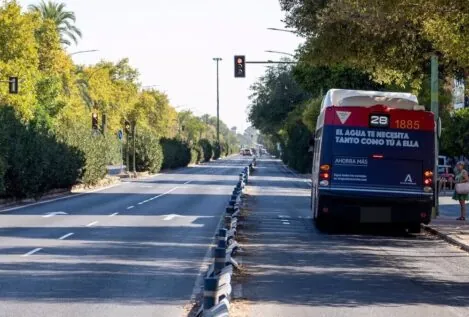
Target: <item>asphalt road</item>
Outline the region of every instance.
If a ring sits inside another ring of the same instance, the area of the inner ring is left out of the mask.
[[[247,159],[233,158],[218,161],[202,166],[183,169],[143,180],[129,181],[108,189],[93,193],[17,209],[8,209],[0,212],[0,316],[30,317],[73,316],[185,316],[184,308],[189,302],[196,289],[195,285],[211,242],[232,190],[242,169],[247,163]]]
[[[293,316],[297,317],[316,316],[353,317],[378,316],[469,317],[469,255],[435,237],[424,234],[416,235],[378,231],[371,232],[361,229],[332,235],[318,232],[313,225],[309,208],[309,186],[305,180],[297,178],[286,170],[277,160],[259,160],[257,172],[250,179],[248,205],[252,211],[243,230],[245,241],[242,246],[245,251],[243,261],[248,275],[243,277],[243,297],[248,301],[244,313],[239,316]]]

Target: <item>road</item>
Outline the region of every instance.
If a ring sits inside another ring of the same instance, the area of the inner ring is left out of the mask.
[[[303,317],[310,316],[357,317],[400,316],[469,317],[469,258],[468,254],[432,236],[424,234],[412,235],[366,231],[362,229],[338,234],[324,234],[317,231],[313,225],[309,208],[309,186],[306,181],[291,174],[277,160],[259,160],[257,170],[250,180],[248,204],[251,214],[242,230],[244,238],[242,247],[245,252],[242,260],[248,274],[242,278],[243,297],[248,301],[241,316],[288,316]]]
[[[195,290],[195,285],[219,222],[240,172],[247,161],[240,158],[233,158],[218,161],[202,166],[183,169],[142,180],[127,181],[117,186],[93,193],[17,209],[7,209],[0,213],[0,316],[38,317],[43,316],[110,316],[184,316],[184,306],[188,304]]]

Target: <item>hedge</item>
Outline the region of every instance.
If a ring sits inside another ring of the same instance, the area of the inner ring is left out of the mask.
[[[187,166],[191,161],[191,150],[188,144],[178,139],[161,138],[160,143],[163,150],[163,160],[162,169],[172,169]]]
[[[201,139],[199,142],[199,144],[201,147],[203,151],[203,161],[206,162],[210,161],[213,155],[213,148],[209,140],[205,139]]]
[[[163,151],[159,141],[156,135],[151,132],[147,130],[138,131],[136,138],[136,168],[138,172],[148,171],[152,173],[156,173],[159,172],[163,163]]]
[[[1,106],[0,111],[0,146],[1,150],[0,167],[0,190],[3,197],[27,198],[32,197],[37,199],[49,190],[59,188],[70,188],[78,179],[85,162],[83,153],[76,148],[61,142],[56,136],[33,125],[25,125],[17,119],[14,109],[8,106]]]
[[[105,137],[96,131],[92,131],[88,125],[79,122],[77,123],[70,123],[70,125],[64,129],[60,130],[58,133],[61,139],[67,144],[80,150],[84,154],[85,161],[79,181],[87,185],[95,185],[97,182],[105,177],[107,173],[107,165],[111,157],[116,156],[119,150],[120,149],[116,148],[114,138],[109,137]]]

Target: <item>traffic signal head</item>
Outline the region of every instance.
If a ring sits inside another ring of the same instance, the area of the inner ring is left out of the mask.
[[[9,93],[12,94],[18,94],[18,88],[19,90],[18,83],[18,77],[9,77]]]
[[[131,130],[131,126],[129,121],[126,120],[124,124],[124,127],[125,133],[129,135]]]
[[[97,130],[98,130],[98,114],[96,113],[92,113],[92,129]]]
[[[245,64],[246,66],[245,56],[237,55],[235,57],[234,55],[235,69],[235,77],[238,78],[242,78],[246,77],[246,71]]]

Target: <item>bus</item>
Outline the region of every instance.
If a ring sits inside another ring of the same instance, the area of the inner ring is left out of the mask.
[[[425,106],[420,106],[416,96],[408,93],[332,89],[328,91],[322,103],[312,144],[314,149],[312,173],[311,208],[316,225],[321,229],[330,228],[340,223],[379,224],[391,224],[415,233],[420,232],[421,223],[429,224],[434,204],[435,139],[436,127],[433,113],[425,110]]]

